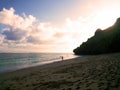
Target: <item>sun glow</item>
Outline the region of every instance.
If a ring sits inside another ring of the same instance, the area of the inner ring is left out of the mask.
[[[108,27],[109,27],[114,24],[115,20],[119,17],[120,17],[120,12],[117,11],[119,10],[113,10],[112,8],[110,9],[102,10],[98,12],[97,13],[95,17],[95,22],[97,23],[96,26],[97,27],[103,29],[104,29]]]
[[[104,29],[112,25],[114,20],[115,19],[110,19],[108,16],[108,14],[104,14],[104,15],[105,16],[101,15],[96,16],[96,18],[97,22],[96,20],[97,24],[96,27],[103,29]]]

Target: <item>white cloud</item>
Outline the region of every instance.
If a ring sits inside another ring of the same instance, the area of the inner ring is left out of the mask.
[[[34,42],[33,43],[37,41],[38,41],[38,43],[44,40],[50,39],[54,33],[52,30],[53,28],[47,23],[40,23],[34,16],[30,15],[28,15],[28,16],[24,14],[23,17],[16,14],[15,15],[15,11],[14,8],[6,9],[4,7],[3,11],[0,12],[0,24],[4,24],[2,25],[7,26],[3,29],[2,33],[3,31],[2,35],[5,37],[3,38],[7,40],[11,40],[15,41],[20,40],[20,42],[22,38],[22,40],[24,39],[28,40],[28,38],[30,39],[29,37],[33,37],[31,39],[33,39],[28,41],[32,41]],[[36,41],[33,41],[34,39]]]
[[[66,18],[65,23],[62,27],[58,27],[49,23],[42,23],[33,16],[31,15],[26,15],[24,12],[22,16],[16,14],[14,8],[7,9],[3,9],[0,13],[0,24],[4,25],[4,27],[0,36],[0,41],[1,45],[6,48],[6,51],[18,51],[23,52],[27,51],[40,52],[52,51],[50,52],[57,51],[71,51],[78,46],[83,42],[87,40],[88,38],[92,36],[97,28],[101,28],[104,29],[113,24],[116,19],[120,14],[118,11],[117,7],[119,6],[116,4],[117,6],[113,5],[114,8],[107,8],[106,3],[105,3],[104,8],[103,10],[101,5],[104,3],[100,1],[98,2],[91,2],[84,4],[86,7],[85,9],[83,8],[82,8],[84,12],[82,13],[88,12],[86,11],[87,9],[86,8],[91,8],[88,10],[97,10],[88,14],[90,15],[84,16],[84,15],[77,18],[73,20],[70,17]],[[94,3],[96,7],[98,6],[99,8],[93,8],[94,5],[91,3]],[[113,12],[111,15],[111,11]]]
[[[14,8],[10,8],[9,10],[4,8],[3,7],[3,11],[0,12],[0,23],[3,24],[11,26],[15,28],[26,29],[27,29],[32,26],[32,25],[36,20],[36,18],[31,15],[28,15],[27,17],[27,15],[23,17],[19,16],[20,15],[15,14],[15,12]]]
[[[44,48],[44,49],[48,47],[62,47],[60,48],[66,47],[70,44],[71,46],[69,47],[73,49],[76,46],[77,38],[80,38],[81,40],[81,34],[85,31],[80,30],[81,27],[82,29],[82,25],[80,21],[81,20],[83,19],[80,19],[73,21],[70,19],[69,18],[65,20],[66,24],[61,28],[56,27],[52,27],[55,26],[49,23],[42,23],[37,20],[34,16],[30,15],[26,16],[28,15],[25,14],[22,16],[15,14],[15,12],[14,8],[6,9],[4,8],[0,13],[0,23],[5,26],[3,27],[1,35],[3,39],[4,39],[2,43],[11,50],[12,50],[13,47],[15,50],[22,49],[22,47],[26,47],[26,51],[28,47],[29,46],[33,46],[28,48],[31,48],[35,46],[36,46],[37,44],[41,50],[44,50],[40,48],[40,47]],[[60,46],[61,43],[64,46]],[[66,50],[69,51],[69,48]]]

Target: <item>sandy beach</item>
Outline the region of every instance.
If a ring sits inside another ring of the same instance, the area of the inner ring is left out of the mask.
[[[3,74],[0,75],[0,90],[120,90],[120,53],[117,53],[113,54],[100,55],[88,56],[84,56],[72,59],[56,62],[49,64],[48,64],[41,66],[34,67],[26,69],[20,70],[14,72]]]

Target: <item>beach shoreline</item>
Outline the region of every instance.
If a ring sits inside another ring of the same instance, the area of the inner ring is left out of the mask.
[[[54,60],[46,61],[34,64],[35,65],[29,65],[31,66],[20,68],[20,69],[5,71],[7,72],[0,72],[0,76],[2,74],[6,74],[19,71],[26,69],[25,70],[27,69],[39,67],[42,67],[53,64],[56,63],[54,64],[68,60],[69,60],[73,59],[71,60],[78,58],[82,56],[76,56],[76,57],[62,60],[61,58]]]
[[[4,74],[0,74],[0,90],[103,90],[108,89],[113,90],[111,89],[117,90],[115,89],[119,90],[120,86],[120,53],[116,53],[114,54],[98,55],[88,56],[84,56],[71,59],[67,60],[59,61],[43,65],[27,68]]]
[[[64,60],[77,57],[77,56],[72,53],[0,53],[0,74],[3,73],[11,72],[22,69],[32,67],[38,66],[46,64],[51,63],[58,61],[61,61],[62,60],[61,56],[62,58],[63,56]]]

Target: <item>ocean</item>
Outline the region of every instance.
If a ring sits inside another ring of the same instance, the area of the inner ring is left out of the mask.
[[[71,53],[0,53],[0,73],[5,73],[14,71],[19,70],[25,68],[36,66],[45,64],[50,63],[57,61],[58,61],[62,60],[61,56],[65,57],[64,58],[64,60],[77,57],[77,56]]]

